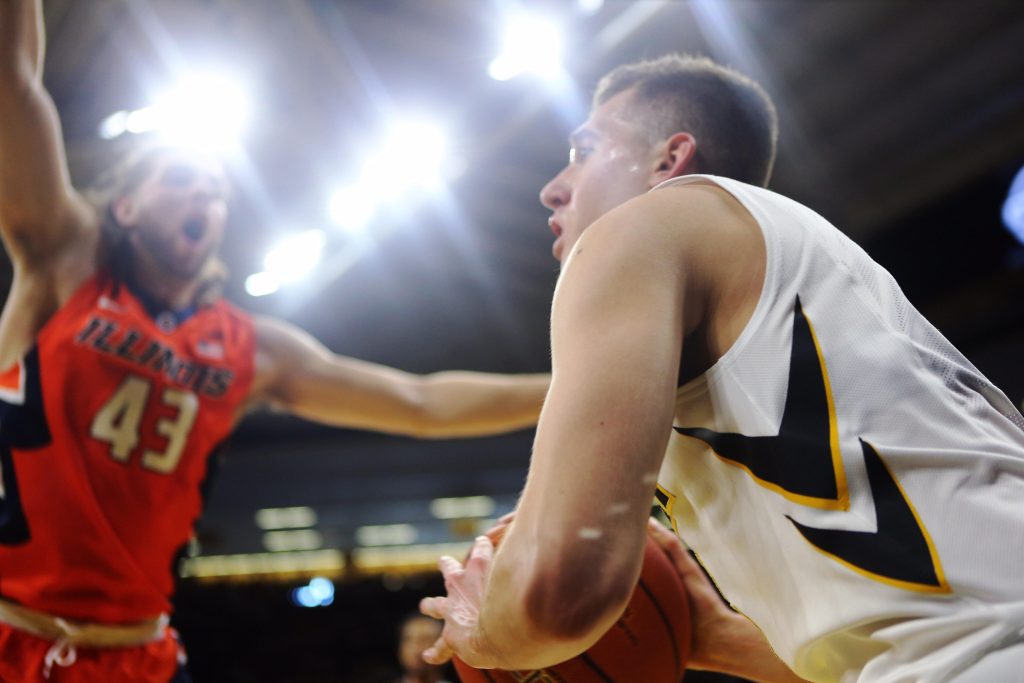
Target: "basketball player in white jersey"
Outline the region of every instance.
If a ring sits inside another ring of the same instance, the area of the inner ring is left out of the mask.
[[[465,567],[449,557],[441,561],[449,597],[424,600],[424,611],[447,620],[443,638],[427,656],[437,661],[453,651],[474,666],[521,670],[540,668],[576,655],[594,643],[621,613],[638,578],[651,495],[657,499],[736,611],[718,607],[678,547],[660,535],[697,597],[693,665],[759,680],[865,683],[1024,681],[1024,421],[1011,402],[910,305],[891,276],[827,221],[807,208],[764,189],[773,163],[776,133],[775,110],[759,85],[706,60],[673,56],[618,68],[600,83],[589,120],[571,136],[570,164],[540,193],[556,237],[553,254],[564,264],[552,311],[553,382],[539,425],[529,476],[514,520],[496,554],[487,538],[478,540]]]

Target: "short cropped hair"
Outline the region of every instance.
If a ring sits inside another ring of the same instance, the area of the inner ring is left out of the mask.
[[[633,112],[647,128],[651,142],[661,141],[678,132],[690,132],[697,141],[696,172],[718,175],[756,185],[767,186],[775,158],[778,133],[778,120],[775,107],[767,93],[759,84],[742,74],[704,57],[670,54],[656,59],[623,65],[611,71],[601,79],[594,93],[593,104],[595,108],[621,92],[634,91]]]

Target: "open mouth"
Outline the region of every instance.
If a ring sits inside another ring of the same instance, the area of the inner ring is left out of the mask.
[[[562,227],[554,217],[550,217],[548,220],[549,227],[550,227],[556,238],[561,236],[562,232]]]
[[[201,218],[191,218],[184,223],[183,230],[185,236],[191,241],[196,242],[200,240],[205,233],[206,229],[205,221]]]

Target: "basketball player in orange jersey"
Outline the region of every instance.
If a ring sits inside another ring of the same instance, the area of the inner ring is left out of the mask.
[[[758,680],[860,683],[1022,681],[1024,663],[1024,420],[1013,404],[912,307],[890,275],[819,214],[765,189],[775,153],[775,110],[763,90],[748,79],[707,60],[671,56],[615,69],[599,84],[590,118],[571,135],[570,163],[540,193],[556,237],[553,254],[564,264],[552,307],[553,381],[540,419],[530,470],[515,518],[495,554],[488,538],[477,540],[465,567],[450,557],[441,562],[449,596],[424,600],[422,610],[446,621],[443,639],[426,656],[442,660],[453,650],[470,665],[518,670],[540,668],[576,655],[594,643],[622,612],[638,577],[650,503],[654,495],[733,607],[751,621],[716,608],[713,600],[697,600],[693,664]],[[706,589],[662,535],[694,589]]]
[[[57,115],[41,81],[43,34],[39,0],[0,0],[0,233],[14,267],[14,279],[0,323],[0,467],[0,679],[6,683],[41,682],[163,683],[186,680],[178,644],[167,626],[174,556],[187,541],[200,510],[200,490],[209,455],[228,435],[248,406],[266,402],[323,423],[427,437],[482,435],[526,427],[535,423],[548,381],[546,376],[509,377],[463,372],[418,376],[335,355],[300,330],[278,320],[254,319],[220,300],[200,302],[226,222],[225,177],[219,163],[190,153],[157,149],[128,166],[101,214],[70,186]]]

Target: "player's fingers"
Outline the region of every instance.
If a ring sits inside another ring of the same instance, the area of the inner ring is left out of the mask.
[[[673,531],[669,529],[663,524],[653,517],[648,517],[648,534],[667,554],[672,555],[672,549],[681,543]]]
[[[434,645],[426,649],[422,654],[423,660],[430,664],[440,665],[445,663],[452,658],[453,652],[442,636],[435,641]]]
[[[424,615],[443,620],[446,615],[447,598],[443,597],[428,597],[422,599],[419,604],[419,609]]]
[[[649,534],[669,558],[679,575],[691,599],[691,608],[697,611],[717,610],[723,608],[724,604],[703,570],[677,535],[654,518],[649,518]]]
[[[507,532],[515,516],[515,511],[512,511],[499,518],[491,528],[484,532],[491,540],[496,547]]]
[[[491,539],[492,544],[496,546],[500,543],[510,527],[510,524],[503,524],[499,523],[487,530],[484,534]]]
[[[463,569],[463,565],[454,558],[446,555],[439,558],[438,565],[441,572],[446,580],[452,576],[455,573]]]
[[[482,535],[477,537],[470,551],[467,566],[471,565],[485,567],[493,560],[494,546],[490,538],[486,535]]]
[[[651,537],[668,556],[685,581],[693,578],[701,572],[700,568],[692,558],[682,542],[674,532],[651,516],[648,520],[648,532]]]

